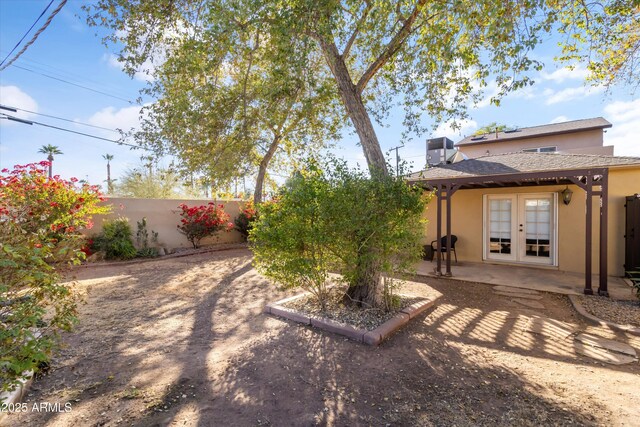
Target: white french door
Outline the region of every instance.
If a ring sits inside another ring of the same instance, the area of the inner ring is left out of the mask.
[[[556,240],[557,231],[556,222],[556,193],[542,193],[536,194],[501,195],[484,195],[484,259],[550,265],[556,265]]]

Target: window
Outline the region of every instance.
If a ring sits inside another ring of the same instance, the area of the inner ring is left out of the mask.
[[[556,152],[558,147],[554,146],[547,146],[549,147],[530,148],[521,150],[524,152],[536,152],[540,153],[549,152]]]

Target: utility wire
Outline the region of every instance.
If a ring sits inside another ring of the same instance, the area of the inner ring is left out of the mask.
[[[122,92],[118,92],[121,88],[115,85],[87,78],[87,75],[79,75],[64,69],[41,62],[26,58],[23,56],[13,64],[14,68],[18,64],[23,65],[23,69],[29,66],[34,73],[48,73],[57,78],[69,80],[78,84],[84,84],[90,87],[97,87],[111,94],[113,94],[127,98],[127,95]],[[4,54],[7,52],[0,49],[0,54]],[[127,102],[131,102],[128,99]]]
[[[13,67],[40,75],[58,81],[74,86],[87,90],[100,94],[113,98],[121,100],[133,105],[135,102],[115,95],[85,86],[74,83],[66,80],[43,73],[33,70],[17,65],[13,65]]]
[[[33,44],[38,37],[48,26],[51,22],[53,18],[62,8],[66,4],[67,0],[62,0],[58,7],[53,11],[44,24],[34,35],[30,41],[6,64],[0,67],[0,71],[2,71],[12,64],[16,60],[26,51],[31,44]]]
[[[54,0],[51,0],[51,1],[41,13],[31,26],[18,42],[14,47],[6,56],[0,63],[0,67],[9,57],[19,46],[26,37],[31,31],[37,23],[42,17],[50,7]]]
[[[35,121],[21,119],[4,113],[0,113],[0,117],[4,117],[10,120],[32,125],[33,124],[55,129],[58,130],[76,134],[96,139],[114,143],[121,145],[127,146],[148,151],[153,151],[146,148],[140,146],[119,141],[101,137],[85,133],[43,123]]]
[[[113,132],[118,133],[118,131],[113,129],[94,125],[60,117],[32,111],[15,107],[8,106],[4,105],[0,105],[0,109],[5,109],[2,107],[7,107],[15,110],[38,115],[59,120],[68,122],[89,127],[105,130]]]

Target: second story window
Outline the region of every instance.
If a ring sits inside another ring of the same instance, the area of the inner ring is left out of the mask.
[[[554,146],[547,146],[549,147],[530,148],[521,150],[524,152],[536,152],[540,153],[549,152],[556,152],[558,147]]]

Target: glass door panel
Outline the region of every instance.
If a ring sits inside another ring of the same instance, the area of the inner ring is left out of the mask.
[[[520,236],[519,243],[520,248],[519,255],[519,260],[527,262],[531,262],[547,264],[553,264],[553,253],[552,249],[554,244],[553,237],[554,233],[553,224],[553,198],[551,195],[539,196],[520,195],[519,208],[519,232]]]
[[[514,228],[515,223],[514,216],[514,209],[515,205],[513,197],[508,197],[492,198],[488,198],[487,211],[488,223],[486,257],[493,259],[505,259],[510,260],[515,259],[516,251],[514,247]]]

